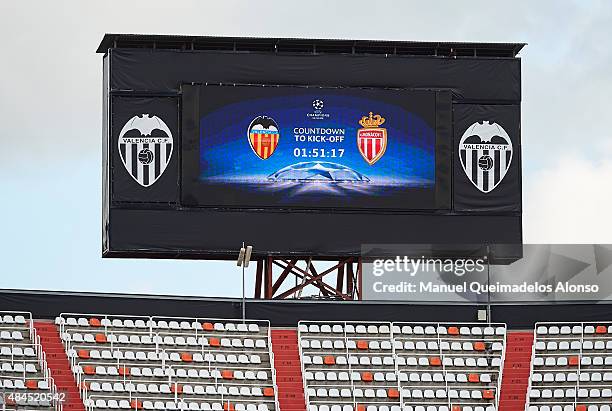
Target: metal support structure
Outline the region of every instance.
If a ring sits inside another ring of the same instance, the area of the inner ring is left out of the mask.
[[[257,261],[257,266],[254,297],[258,299],[285,299],[311,298],[337,300],[356,300],[361,299],[361,277],[362,271],[361,258],[357,257],[340,258],[329,267],[330,262],[326,260],[326,267],[322,269],[323,261],[314,261],[312,257],[302,258],[286,258],[267,257]],[[304,291],[308,286],[310,290],[315,290],[319,295],[304,295]]]

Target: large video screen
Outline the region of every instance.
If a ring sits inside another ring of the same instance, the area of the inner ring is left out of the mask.
[[[198,121],[195,132],[183,136],[183,204],[192,206],[231,207],[367,209],[434,209],[436,178],[436,93],[431,91],[351,88],[322,88],[318,87],[201,85],[193,102],[183,102],[184,110],[195,110]]]

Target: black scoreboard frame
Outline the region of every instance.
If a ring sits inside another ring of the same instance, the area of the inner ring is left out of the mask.
[[[381,41],[203,37],[106,34],[97,50],[103,57],[103,202],[102,256],[109,257],[153,258],[233,259],[242,241],[254,246],[255,258],[288,256],[328,259],[361,255],[361,244],[520,244],[522,240],[522,198],[520,137],[521,65],[517,54],[524,45],[517,43],[438,43]],[[349,212],[337,210],[190,208],[181,203],[182,161],[181,155],[183,136],[194,131],[189,95],[183,92],[191,85],[208,83],[340,87],[394,88],[437,91],[446,110],[441,110],[435,131],[448,138],[448,166],[435,171],[448,175],[443,191],[450,192],[447,209],[432,211],[415,210],[411,211]],[[174,154],[163,176],[152,187],[142,188],[126,173],[117,153],[118,131],[131,115],[147,110],[152,104],[157,112],[165,112],[174,135]],[[513,137],[515,160],[504,181],[493,193],[480,193],[466,178],[458,164],[457,140],[472,121],[487,118],[500,119]]]

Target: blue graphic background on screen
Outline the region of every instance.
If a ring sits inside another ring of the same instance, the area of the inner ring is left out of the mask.
[[[435,181],[435,132],[424,120],[399,106],[382,102],[378,100],[335,94],[331,92],[319,92],[311,94],[254,99],[224,106],[201,118],[200,153],[200,180],[204,182],[232,184],[273,184],[267,177],[288,165],[309,161],[326,161],[346,166],[366,176],[370,181],[360,183],[385,187],[411,187],[432,188]],[[369,165],[360,154],[357,144],[357,130],[363,127],[357,122],[371,111],[385,118],[386,122],[379,127],[387,129],[387,147],[383,156],[373,165]],[[269,116],[276,121],[280,129],[279,143],[272,156],[266,160],[260,159],[251,148],[246,134],[251,120],[260,115]],[[297,142],[294,136],[294,127],[345,128],[343,143]],[[312,153],[312,149],[323,149],[328,155],[331,149],[344,149],[343,157],[297,157],[293,154],[296,148],[305,149],[307,154]],[[318,120],[309,119],[306,114],[315,112],[312,103],[317,99],[325,102],[321,113],[329,114],[329,118]]]

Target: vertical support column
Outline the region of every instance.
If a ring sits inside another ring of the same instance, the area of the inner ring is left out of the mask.
[[[363,258],[359,257],[357,263],[357,276],[358,284],[357,295],[359,300],[362,300],[362,259]]]
[[[262,284],[263,276],[264,264],[264,260],[257,260],[256,263],[256,270],[255,291],[254,298],[259,299],[261,298]]]
[[[341,294],[342,294],[344,286],[343,281],[344,283],[345,267],[346,265],[351,263],[350,262],[344,261],[345,262],[339,261],[338,271],[337,274],[336,291]]]
[[[272,299],[273,293],[273,278],[272,274],[273,268],[273,261],[272,257],[267,256],[266,259],[266,263],[264,277],[265,277],[264,284],[265,291],[264,292],[264,299]]]
[[[347,265],[347,294],[349,295],[351,300],[353,299],[354,289],[354,283],[355,279],[354,278],[353,261],[351,260]]]

